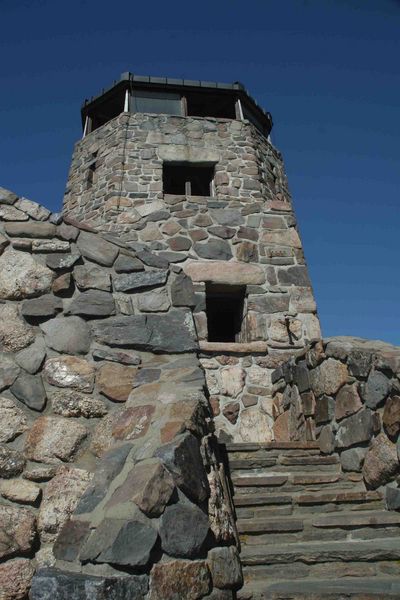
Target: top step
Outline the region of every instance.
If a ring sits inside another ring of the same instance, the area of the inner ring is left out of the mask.
[[[275,442],[259,443],[229,443],[225,444],[227,451],[232,452],[256,451],[260,449],[283,450],[318,450],[319,446],[318,442],[312,441],[281,441],[283,442],[273,441]]]

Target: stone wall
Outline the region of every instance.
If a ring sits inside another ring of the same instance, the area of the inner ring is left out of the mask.
[[[282,360],[321,336],[316,307],[293,211],[281,155],[249,121],[142,114],[122,114],[76,143],[63,208],[65,214],[106,233],[109,240],[122,241],[147,265],[179,265],[194,283],[192,302],[197,333],[212,395],[217,427],[233,439],[249,440],[249,435],[256,435],[253,441],[268,441],[271,435],[270,370],[278,364],[265,356],[281,355]],[[206,310],[206,285],[241,285],[245,290],[245,303],[242,327],[235,344],[215,347],[209,344]],[[172,196],[163,193],[163,165],[164,161],[212,162],[215,166],[214,193],[212,197],[190,196]],[[225,390],[226,369],[228,365],[240,367],[233,374],[238,381],[235,389]],[[253,425],[256,417],[264,424],[257,436]],[[185,294],[180,278],[176,286]]]
[[[193,315],[194,293],[191,282],[180,267],[163,261],[149,251],[141,255],[122,242],[112,243],[100,234],[0,188],[0,578],[1,600],[23,600],[31,587],[31,600],[130,598],[158,600],[177,598],[232,598],[233,591],[242,584],[228,484],[216,441],[203,372],[197,356],[198,343]]]
[[[367,487],[373,489],[387,484],[386,499],[388,508],[400,509],[400,493],[396,481],[400,471],[400,348],[381,342],[348,337],[339,337],[317,342],[299,356],[285,363],[272,374],[274,385],[273,409],[274,413],[274,432],[276,440],[319,440],[321,451],[327,454],[339,453],[343,471],[351,471],[363,478]]]

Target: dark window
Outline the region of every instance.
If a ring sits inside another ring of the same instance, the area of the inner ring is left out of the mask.
[[[148,91],[133,91],[131,96],[130,109],[131,112],[163,114],[182,115],[182,108],[181,95],[177,93],[156,92]]]
[[[206,117],[223,118],[236,119],[235,102],[235,97],[228,95],[215,95],[207,93],[187,93],[186,95],[187,111],[187,116],[193,116]]]
[[[165,194],[202,196],[208,196],[212,195],[212,182],[214,174],[215,165],[200,165],[196,166],[185,164],[172,164],[164,163],[163,170],[163,190]]]
[[[88,168],[87,175],[87,189],[90,189],[96,182],[96,172],[97,166],[96,162],[97,152],[92,153],[92,161],[89,166]]]
[[[206,308],[208,332],[208,342],[238,342],[240,336],[243,317],[244,306],[245,288],[241,286],[225,286],[213,284],[207,284],[206,289]]]
[[[95,130],[122,113],[124,109],[124,93],[120,91],[119,93],[105,99],[94,108],[88,115],[91,119],[91,131]]]

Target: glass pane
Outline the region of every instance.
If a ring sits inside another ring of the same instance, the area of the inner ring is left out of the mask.
[[[131,97],[131,112],[135,112],[160,114],[182,115],[181,98],[180,94],[174,93],[153,92],[147,91],[134,91]]]

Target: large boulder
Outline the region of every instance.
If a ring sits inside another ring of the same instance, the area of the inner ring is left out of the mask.
[[[159,531],[163,550],[170,556],[188,558],[192,558],[198,556],[209,532],[209,523],[208,516],[202,510],[192,503],[186,502],[179,502],[166,507],[160,521],[160,527]]]
[[[25,456],[30,460],[38,462],[47,462],[53,464],[61,462],[71,461],[80,447],[83,440],[87,435],[86,427],[79,422],[67,420],[61,417],[47,416],[43,416],[36,420],[30,430],[25,443]]]
[[[0,505],[0,559],[17,554],[25,554],[31,551],[36,538],[36,520],[34,515],[29,510],[13,506]]]
[[[53,349],[61,353],[72,354],[86,354],[90,346],[90,337],[89,328],[86,322],[79,317],[75,316],[64,318],[61,317],[52,319],[45,323],[41,324],[41,328],[44,332],[47,345]]]
[[[38,296],[49,291],[55,274],[49,269],[38,262],[29,253],[16,251],[9,247],[0,257],[0,299],[17,300]]]
[[[400,470],[400,464],[397,456],[396,445],[389,440],[383,432],[373,440],[365,456],[362,472],[366,482],[371,488],[376,488],[389,482]]]
[[[18,352],[32,343],[35,338],[35,334],[34,329],[26,324],[19,315],[17,306],[10,304],[5,304],[0,306],[0,350],[7,352]]]
[[[171,560],[154,564],[150,574],[150,589],[148,600],[197,600],[204,597],[210,590],[211,585],[209,570],[205,561]]]

